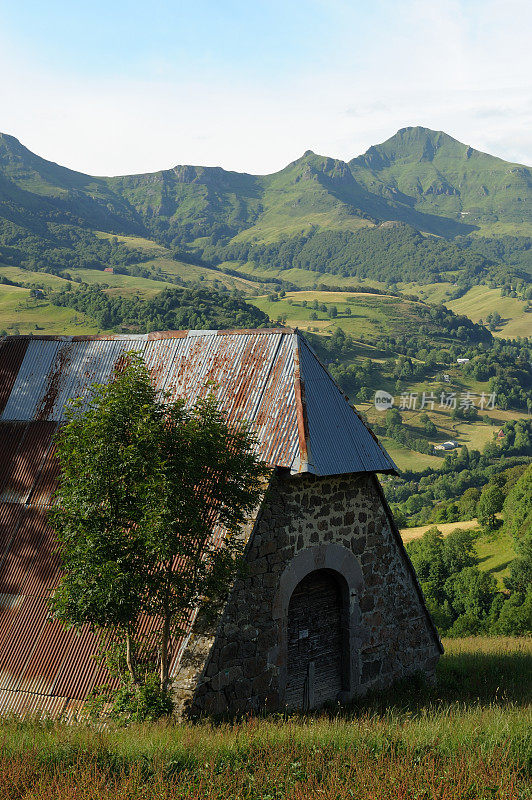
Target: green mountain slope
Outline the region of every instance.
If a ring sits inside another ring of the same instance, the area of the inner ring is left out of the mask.
[[[416,211],[478,226],[487,232],[496,230],[529,234],[532,223],[532,174],[529,168],[478,151],[456,140],[447,134],[420,127],[403,128],[382,144],[370,147],[365,154],[352,160],[349,165],[353,174],[370,192],[412,208]]]
[[[1,216],[23,227],[39,226],[44,220],[95,228],[99,226],[139,232],[142,224],[132,206],[111,190],[105,179],[92,177],[66,168],[35,155],[13,137],[0,133],[0,190]]]
[[[155,225],[159,219],[170,221],[176,227],[185,229],[188,236],[204,232],[203,226],[208,226],[209,235],[220,226],[226,231],[236,231],[253,223],[261,210],[262,187],[259,179],[251,175],[225,171],[220,168],[197,167],[185,165],[155,173],[108,178],[107,183],[110,189],[129,203],[145,220]]]
[[[169,248],[175,259],[209,267],[230,261],[235,269],[252,274],[257,265],[266,270],[304,269],[344,276],[357,276],[385,281],[420,280],[451,271],[474,283],[483,275],[502,283],[510,281],[509,274],[527,268],[531,253],[531,177],[529,168],[477,152],[442,133],[422,128],[407,128],[349,163],[308,152],[275,174],[258,176],[212,168],[183,165],[156,173],[106,178],[83,175],[36,156],[13,137],[0,134],[0,262],[25,268],[59,273],[64,270],[113,268],[154,278],[147,250],[135,247],[133,236],[145,237]],[[485,238],[511,232],[525,234],[519,237]],[[102,237],[97,231],[117,236]]]

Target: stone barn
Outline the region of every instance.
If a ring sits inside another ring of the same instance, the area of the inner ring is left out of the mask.
[[[213,713],[268,709],[307,709],[352,698],[418,672],[432,677],[442,648],[376,474],[394,473],[397,468],[298,331],[278,329],[239,331],[183,331],[134,336],[72,337],[11,337],[0,342],[0,712],[70,714],[79,709],[91,688],[105,681],[105,669],[95,661],[96,640],[89,630],[69,631],[48,617],[48,600],[58,581],[59,565],[47,516],[58,474],[52,437],[64,418],[64,406],[69,397],[88,397],[90,384],[110,380],[117,362],[128,350],[141,351],[157,387],[192,401],[208,391],[214,392],[229,420],[248,420],[258,440],[261,457],[274,469],[265,498],[245,532],[247,569],[232,587],[215,629],[205,631],[196,619],[185,637],[173,643],[171,675],[180,706],[192,713]]]

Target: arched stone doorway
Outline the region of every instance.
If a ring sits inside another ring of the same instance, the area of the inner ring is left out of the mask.
[[[294,589],[288,606],[287,625],[287,667],[285,701],[286,707],[307,709],[320,706],[327,702],[336,702],[347,687],[347,666],[349,641],[345,589],[338,574],[328,569],[320,569],[307,574]]]
[[[304,549],[292,558],[281,575],[272,610],[273,619],[278,622],[278,639],[268,653],[268,661],[279,669],[279,703],[281,707],[303,708],[305,698],[300,694],[294,695],[294,690],[288,688],[289,670],[289,612],[290,602],[294,596],[294,603],[301,604],[294,592],[308,576],[325,573],[336,582],[341,597],[342,655],[341,702],[347,702],[358,694],[360,682],[360,647],[365,634],[361,627],[361,615],[358,599],[363,589],[363,577],[361,567],[355,555],[344,546],[332,543]],[[315,693],[316,681],[316,664],[310,670],[314,669],[314,703],[310,703],[310,681],[306,690],[308,707],[320,705]],[[314,659],[307,658],[307,672],[309,671],[308,663]]]

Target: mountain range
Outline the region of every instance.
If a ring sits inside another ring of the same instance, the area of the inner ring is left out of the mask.
[[[421,127],[408,127],[349,162],[308,152],[276,173],[262,176],[228,171],[221,168],[183,165],[153,173],[113,177],[93,177],[61,166],[32,153],[14,137],[0,133],[0,262],[49,271],[79,265],[120,264],[116,240],[98,238],[94,233],[141,236],[175,249],[184,259],[215,263],[231,262],[238,267],[259,257],[266,266],[293,266],[303,247],[314,249],[305,268],[315,269],[317,260],[326,271],[329,258],[338,270],[362,267],[366,250],[376,261],[384,251],[408,251],[424,253],[417,259],[447,259],[445,269],[453,269],[459,252],[473,250],[489,264],[528,267],[532,224],[532,174],[530,169],[475,150],[444,133]],[[465,266],[474,271],[475,258]]]

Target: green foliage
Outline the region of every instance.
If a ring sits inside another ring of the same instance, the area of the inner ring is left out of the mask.
[[[451,568],[449,577],[446,582],[444,589],[453,610],[461,617],[467,614],[479,621],[485,619],[490,611],[496,589],[496,582],[492,575],[480,571],[476,565],[457,570]],[[463,630],[463,634],[480,632],[480,630],[472,631]]]
[[[98,628],[116,628],[123,631],[134,630],[142,609],[141,598],[149,581],[154,559],[147,559],[145,540],[156,537],[158,531],[157,494],[160,489],[159,473],[163,466],[162,454],[156,436],[164,426],[164,415],[155,402],[155,393],[136,356],[131,355],[132,363],[108,385],[94,388],[89,407],[84,409],[81,397],[67,408],[67,423],[59,432],[57,452],[61,468],[60,485],[50,518],[56,534],[65,573],[55,593],[52,604],[56,616],[63,621],[77,625],[87,622]]]
[[[407,543],[406,548],[419,579],[426,599],[428,609],[441,634],[455,637],[484,634],[491,635],[529,635],[532,631],[532,620],[530,613],[532,606],[532,595],[514,592],[508,596],[497,591],[496,581],[490,573],[479,571],[474,545],[476,534],[457,529],[444,538],[436,527],[426,532],[421,538]]]
[[[85,710],[94,722],[112,720],[121,725],[128,725],[136,723],[153,722],[171,715],[174,707],[171,690],[161,688],[159,677],[155,671],[144,676],[141,682],[135,684],[129,676],[123,679],[117,690],[112,690],[106,685],[93,690],[85,704]]]
[[[516,635],[529,636],[532,630],[532,585],[529,580],[528,588],[521,592],[513,592],[502,604],[494,628],[495,632],[499,635]],[[532,572],[529,565],[529,578]]]
[[[480,523],[492,527],[495,522],[495,516],[502,508],[504,500],[504,496],[501,490],[498,486],[487,486],[482,492],[477,505],[477,516]]]
[[[518,544],[531,534],[532,530],[532,465],[530,465],[515,483],[508,493],[504,502],[503,510],[504,514],[504,526],[506,531],[515,537]]]
[[[130,682],[121,686],[114,697],[111,718],[133,722],[155,721],[170,714],[173,709],[173,702],[170,690],[161,688],[159,677],[156,673],[152,673],[144,680],[140,686],[136,686]]]
[[[505,583],[511,594],[501,610],[498,624],[501,634],[511,629],[523,634],[532,630],[532,465],[530,465],[508,492],[503,508],[505,530],[513,535],[517,556],[510,566],[510,574]]]
[[[94,319],[102,329],[114,329],[130,332],[147,332],[165,330],[239,328],[266,327],[269,323],[269,317],[254,306],[247,304],[238,293],[229,294],[212,289],[197,287],[190,289],[167,289],[149,300],[135,300],[106,294],[98,284],[78,290],[54,293],[49,298],[53,304],[82,311]]]
[[[356,232],[336,230],[326,231],[318,230],[269,243],[265,243],[243,240],[204,247],[201,252],[203,258],[210,262],[235,261],[243,264],[251,262],[257,267],[267,269],[281,266],[285,269],[299,269],[348,277],[377,280],[388,283],[417,281],[421,283],[430,283],[445,279],[446,271],[459,272],[471,285],[483,279],[493,279],[501,283],[511,280],[512,270],[476,251],[475,242],[451,242],[422,234],[408,224],[391,227],[364,228]]]
[[[427,597],[433,598],[439,605],[443,605],[449,597],[446,587],[446,582],[449,577],[471,567],[475,564],[472,535],[468,531],[456,530],[444,539],[438,528],[432,528],[424,534],[422,538],[412,541],[406,545],[408,553]]]
[[[213,399],[199,400],[189,409],[183,400],[168,402],[158,399],[145,365],[138,354],[129,353],[111,383],[94,387],[87,407],[82,399],[74,402],[67,412],[67,423],[59,432],[57,450],[61,468],[60,484],[51,518],[57,537],[64,573],[51,604],[57,618],[76,627],[86,624],[113,637],[125,651],[125,659],[132,683],[138,687],[141,665],[155,661],[159,669],[161,692],[167,688],[171,644],[183,633],[191,614],[199,609],[208,620],[218,609],[240,564],[243,543],[238,535],[245,520],[259,501],[266,472],[253,451],[254,441],[245,427],[228,427]],[[220,542],[215,535],[216,526],[222,526],[226,533]],[[142,616],[152,619],[147,629],[141,625]]]

